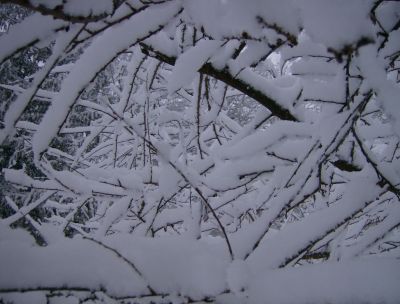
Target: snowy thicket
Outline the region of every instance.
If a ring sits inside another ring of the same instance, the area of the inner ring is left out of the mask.
[[[0,133],[2,174],[0,216],[0,303],[362,303],[400,303],[399,223],[400,219],[400,2],[388,0],[122,0],[8,0],[30,9],[14,24],[1,25],[0,48]],[[23,8],[7,4],[10,11]]]

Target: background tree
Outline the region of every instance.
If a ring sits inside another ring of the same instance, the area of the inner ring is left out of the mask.
[[[20,303],[35,296],[36,302],[51,303],[68,299],[79,303],[186,303],[190,302],[247,303],[396,302],[398,298],[400,195],[399,107],[400,5],[397,1],[232,1],[74,1],[17,1],[2,6],[17,13],[23,5],[25,14],[0,37],[2,125],[0,136],[4,179],[0,227],[0,264],[5,274],[0,276],[1,301]]]

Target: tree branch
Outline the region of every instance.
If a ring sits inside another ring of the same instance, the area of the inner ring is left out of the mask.
[[[200,73],[203,73],[223,82],[228,85],[240,91],[248,96],[252,98],[272,112],[276,116],[283,120],[298,121],[298,119],[287,109],[283,107],[276,101],[255,88],[249,83],[247,83],[240,79],[236,78],[232,75],[225,69],[219,69],[215,68],[212,64],[206,62],[199,70]],[[170,65],[174,66],[177,58],[166,55],[144,43],[140,43],[141,48],[143,53],[149,56],[157,59]]]
[[[60,5],[55,6],[54,8],[50,8],[45,5],[41,4],[35,4],[28,0],[0,0],[0,3],[7,3],[19,5],[40,13],[43,15],[49,15],[55,17],[53,18],[64,20],[73,23],[80,23],[95,22],[103,19],[113,14],[117,6],[117,0],[113,0],[113,9],[111,13],[105,12],[105,11],[98,14],[91,14],[87,16],[79,15],[73,15],[68,13],[64,11],[65,1],[63,1],[64,3]]]

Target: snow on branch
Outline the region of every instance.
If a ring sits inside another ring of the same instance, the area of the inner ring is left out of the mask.
[[[400,153],[398,92],[400,83],[399,2],[352,0],[265,1],[123,0],[17,0],[0,1],[0,303],[262,303],[397,303],[400,296],[399,258],[400,254]]]

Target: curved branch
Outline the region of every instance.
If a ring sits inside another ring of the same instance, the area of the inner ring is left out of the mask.
[[[219,69],[215,67],[210,63],[206,63],[199,69],[199,73],[203,73],[223,82],[228,85],[238,90],[252,98],[272,112],[276,116],[283,120],[298,121],[298,119],[287,109],[283,107],[274,99],[253,87],[250,83],[245,82],[243,79],[239,79],[232,75],[225,69]],[[176,58],[165,54],[144,43],[139,43],[144,54],[157,59],[170,65],[175,66]]]

